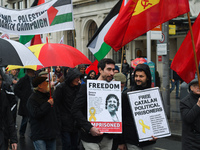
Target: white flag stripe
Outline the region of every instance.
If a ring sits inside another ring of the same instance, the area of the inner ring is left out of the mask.
[[[18,42],[12,40],[4,39],[6,40],[13,45],[14,49],[16,46],[16,51],[21,59],[22,62],[24,66],[27,65],[42,65],[40,62],[32,52],[26,47],[22,44]]]
[[[93,54],[94,54],[99,51],[99,50],[101,47],[101,46],[104,42],[104,38],[101,37],[105,37],[105,36],[113,23],[117,17],[119,15],[117,15],[111,19],[104,27],[96,38],[97,38],[96,47],[94,48],[90,47],[90,44],[88,47]]]
[[[56,14],[59,15],[69,13],[71,13],[73,10],[72,5],[67,5],[63,6],[56,7],[54,8],[59,9],[58,13]]]

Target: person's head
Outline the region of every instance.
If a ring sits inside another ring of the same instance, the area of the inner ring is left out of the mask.
[[[106,98],[105,109],[106,109],[110,112],[108,113],[116,113],[114,112],[118,111],[119,104],[119,100],[117,96],[113,94],[109,94]]]
[[[56,73],[55,75],[54,73],[52,76],[53,79],[51,80],[56,81],[57,77]]]
[[[35,75],[35,71],[31,69],[27,69],[26,72],[26,74],[30,77],[34,77]]]
[[[80,71],[76,68],[69,68],[66,78],[65,83],[73,87],[79,85],[80,81],[80,77],[81,75]]]
[[[80,74],[85,74],[85,70],[86,68],[84,64],[80,64],[79,66],[78,64],[78,70],[82,73]]]
[[[88,79],[95,79],[96,77],[96,72],[93,70],[92,70],[88,73],[87,78]]]
[[[17,74],[17,69],[14,69],[9,72],[14,76]]]
[[[200,95],[200,90],[198,82],[198,81],[197,77],[196,79],[194,79],[190,82],[188,86],[189,90],[190,91],[191,91],[195,94]]]
[[[127,60],[125,59],[122,61],[125,63],[127,63]]]
[[[48,72],[46,71],[41,71],[38,75],[38,76],[43,77],[48,77]]]
[[[109,58],[105,58],[101,60],[100,60],[98,64],[98,70],[100,74],[100,75],[98,79],[99,80],[106,80],[108,82],[112,81],[114,73],[115,66],[115,62],[111,59]]]
[[[60,66],[56,66],[55,70],[57,71],[55,72],[61,72],[61,67]]]
[[[134,83],[137,89],[143,89],[150,88],[151,86],[151,74],[149,66],[145,64],[138,64],[135,69],[134,72]]]
[[[49,92],[49,86],[48,82],[47,77],[35,77],[37,78],[33,79],[32,84],[35,90],[37,90],[43,93],[45,93]]]
[[[122,73],[116,73],[113,78],[114,78],[114,81],[121,81],[121,90],[122,92],[124,88],[126,83],[126,76]]]
[[[119,67],[116,65],[115,64],[114,74],[119,73]]]

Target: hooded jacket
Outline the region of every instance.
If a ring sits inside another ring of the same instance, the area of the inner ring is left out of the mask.
[[[151,88],[151,73],[149,68],[148,65],[144,64],[138,64],[135,69],[134,71],[134,75],[133,82],[134,82],[132,87],[123,93],[122,98],[122,117],[123,123],[122,128],[123,126],[123,132],[122,136],[120,140],[120,144],[128,143],[136,146],[141,147],[155,143],[155,141],[151,141],[139,142],[139,140],[138,136],[137,131],[133,117],[131,107],[129,103],[129,98],[128,100],[127,92],[139,90],[143,90],[149,88]],[[136,71],[144,71],[147,77],[147,83],[145,87],[139,86],[136,83],[134,79],[135,79],[135,75]]]
[[[70,68],[67,74],[65,82],[64,82],[57,86],[55,91],[54,92],[54,99],[56,107],[57,107],[59,118],[61,121],[61,131],[63,131],[72,132],[76,130],[75,127],[75,122],[72,116],[71,111],[72,104],[73,104],[78,91],[80,86],[71,86],[71,82],[76,78],[81,76],[81,74],[78,69],[74,68]]]

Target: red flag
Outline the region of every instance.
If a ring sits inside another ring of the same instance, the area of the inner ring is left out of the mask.
[[[31,44],[29,45],[34,45],[43,43],[41,39],[41,35],[35,35],[31,40]],[[46,2],[44,1],[46,0],[37,0],[35,1],[34,1],[33,5],[31,7],[38,5],[40,5]],[[35,3],[35,4],[34,5],[34,3]]]
[[[127,4],[123,10],[119,13],[119,15],[109,30],[104,39],[105,42],[109,45],[116,51],[117,51],[125,45],[131,41],[145,33],[158,25],[159,25],[165,22],[185,13],[189,12],[189,5],[188,0],[139,0],[141,1],[135,0],[129,0]],[[136,7],[135,6],[135,2],[136,4],[137,2]]]
[[[95,74],[98,74],[98,60],[96,60],[88,67],[87,68],[85,72],[87,74],[92,70],[93,70],[97,73]]]
[[[195,75],[196,69],[194,56],[192,43],[190,31],[189,31],[182,44],[175,56],[173,60],[171,65],[171,69],[175,71],[186,83],[188,83],[195,78]],[[194,39],[195,47],[197,56],[197,60],[199,63],[200,57],[200,27],[199,29],[200,23],[200,15],[198,15],[192,27]]]

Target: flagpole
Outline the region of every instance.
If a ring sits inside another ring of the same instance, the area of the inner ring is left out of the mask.
[[[122,68],[123,58],[124,47],[123,45],[122,50],[121,61],[121,65],[120,72],[122,72]]]
[[[199,70],[198,66],[200,66],[198,64],[196,52],[195,47],[194,39],[192,29],[190,17],[189,12],[187,14],[188,17],[189,27],[191,35],[192,44],[193,48],[194,56],[195,61],[196,69],[198,80],[199,88],[200,86],[200,81],[199,78],[200,80]]]

